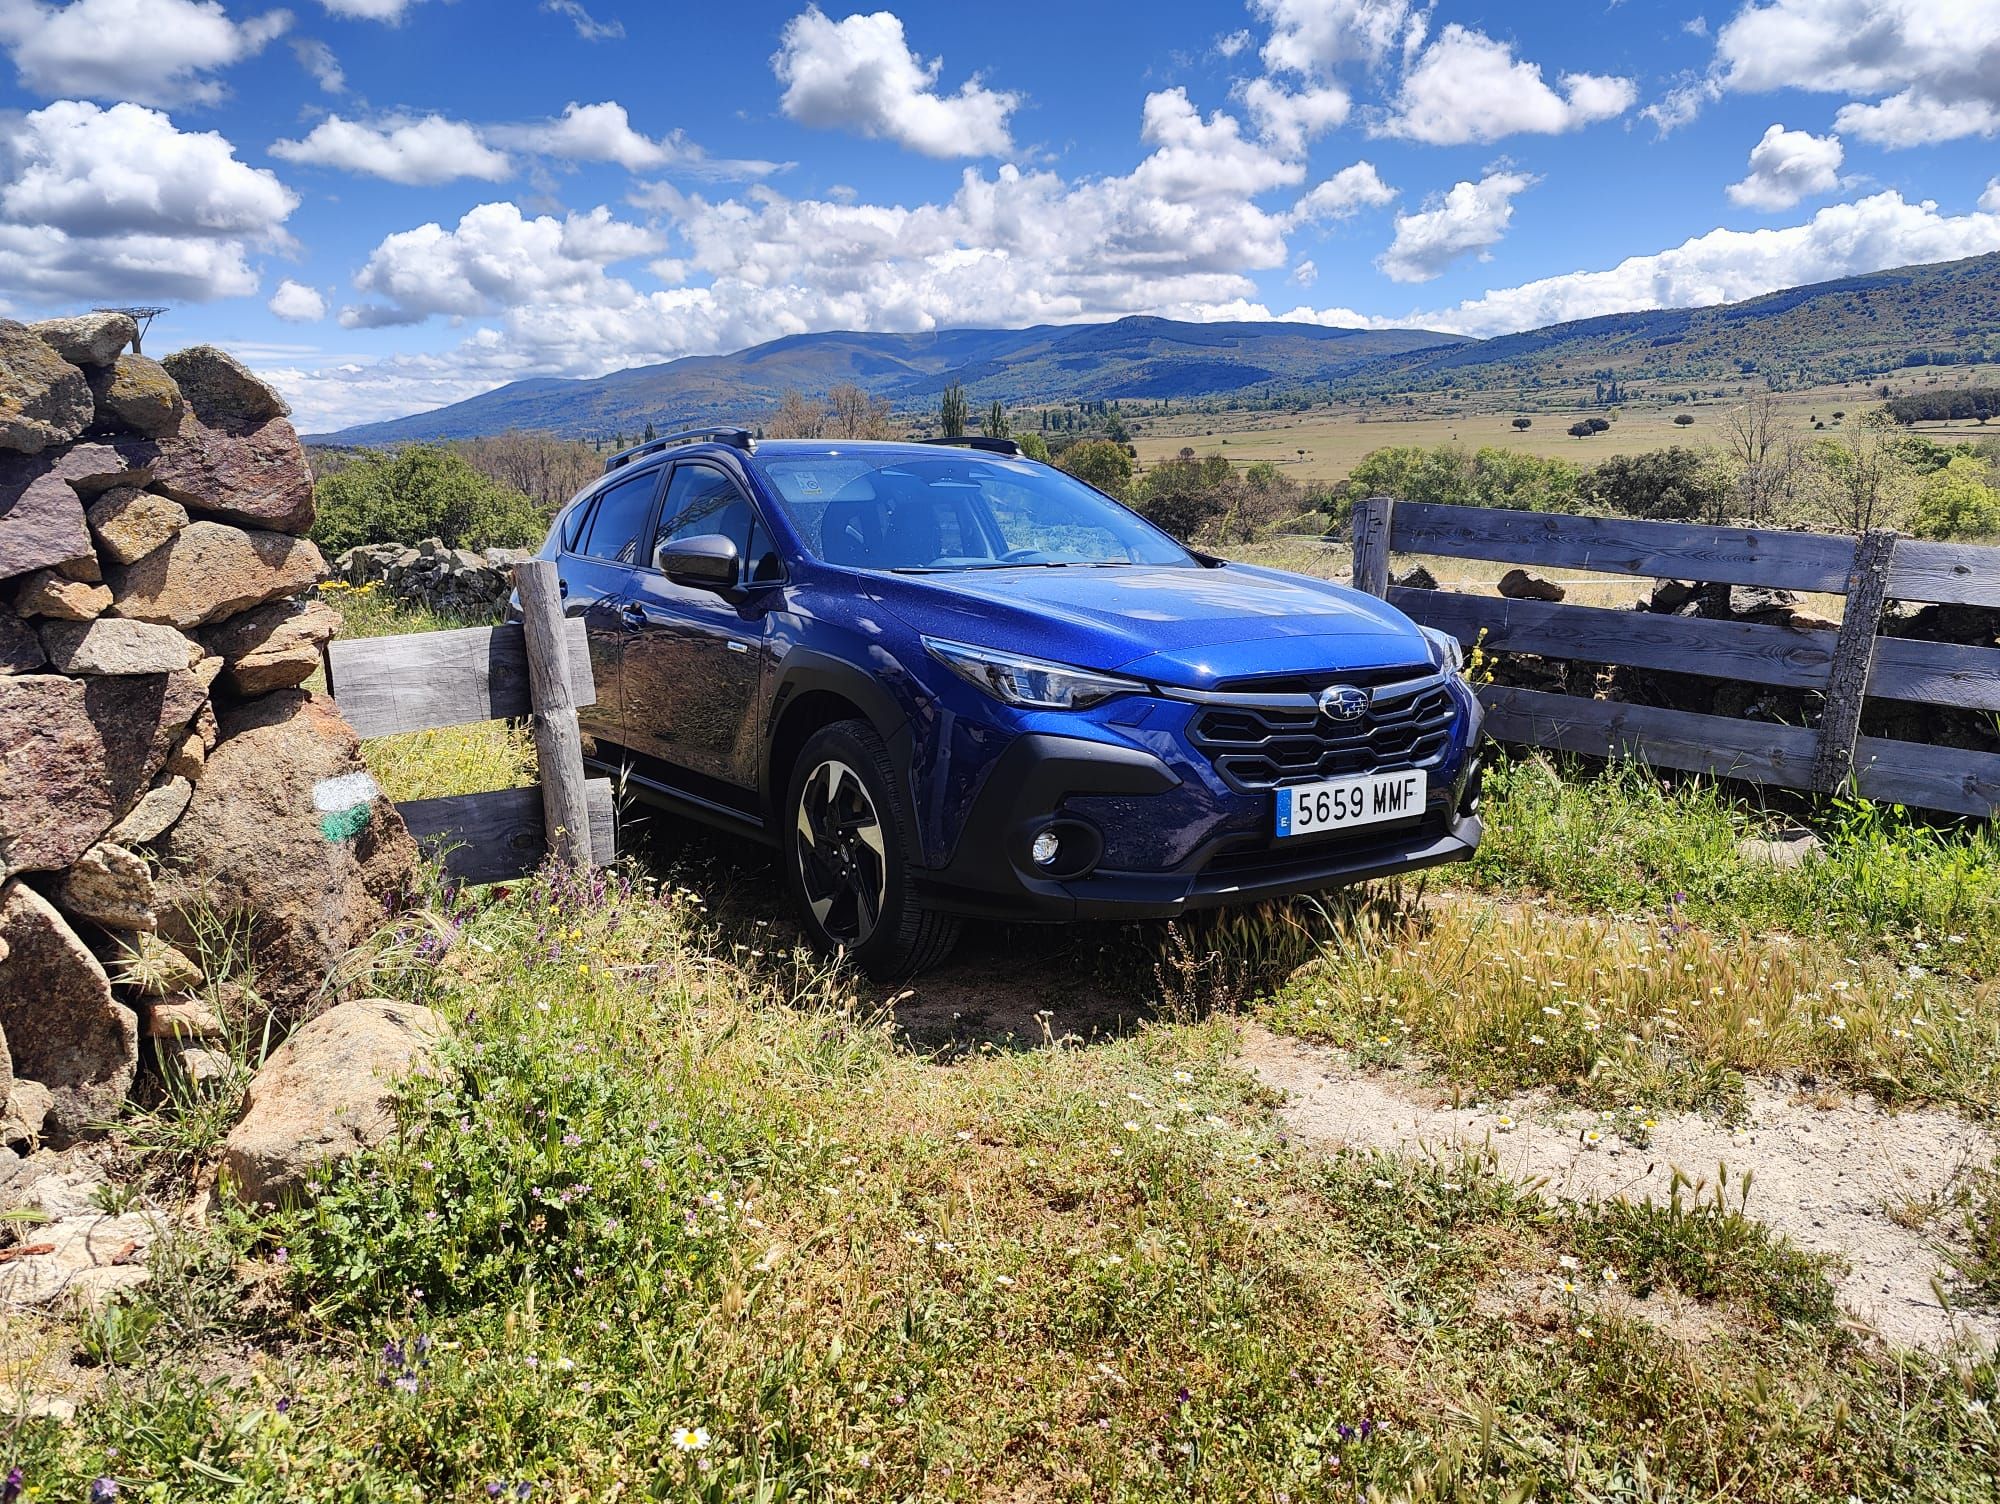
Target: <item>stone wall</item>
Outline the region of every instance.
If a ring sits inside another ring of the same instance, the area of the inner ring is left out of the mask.
[[[304,690],[341,618],[311,593],[328,570],[305,532],[313,521],[313,482],[283,401],[224,352],[200,346],[156,362],[128,350],[137,331],[128,316],[102,313],[28,326],[0,320],[0,1106],[0,1143],[68,1143],[114,1114],[132,1085],[149,1037],[163,1066],[193,1070],[219,1033],[302,1016],[324,1002],[334,962],[377,927],[408,883],[415,851],[393,807],[366,776],[355,737],[329,702]]]
[[[512,590],[512,565],[532,556],[531,549],[491,548],[481,551],[450,547],[435,537],[413,546],[395,543],[360,545],[341,553],[335,561],[335,573],[350,586],[376,585],[397,602],[472,620],[501,617]]]

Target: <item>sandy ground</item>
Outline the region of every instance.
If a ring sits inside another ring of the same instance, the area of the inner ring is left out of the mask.
[[[1540,1180],[1545,1194],[1580,1200],[1618,1196],[1665,1201],[1674,1169],[1712,1193],[1726,1165],[1732,1201],[1745,1173],[1751,1176],[1747,1212],[1809,1252],[1837,1254],[1849,1271],[1835,1282],[1838,1298],[1859,1324],[1897,1346],[1939,1348],[1968,1337],[1990,1348],[2000,1343],[2000,1311],[1946,1310],[1936,1297],[1941,1265],[1931,1215],[1965,1167],[1996,1152],[1991,1136],[1952,1114],[1934,1111],[1884,1112],[1862,1099],[1807,1103],[1760,1083],[1751,1087],[1748,1124],[1738,1131],[1693,1114],[1661,1118],[1646,1149],[1611,1138],[1595,1149],[1581,1142],[1590,1115],[1564,1117],[1533,1097],[1476,1109],[1452,1107],[1409,1072],[1360,1072],[1340,1052],[1243,1026],[1243,1062],[1262,1082],[1287,1094],[1280,1114],[1290,1134],[1324,1147],[1434,1153],[1489,1144],[1502,1170],[1524,1181]],[[1512,1131],[1498,1131],[1502,1114],[1517,1120]]]

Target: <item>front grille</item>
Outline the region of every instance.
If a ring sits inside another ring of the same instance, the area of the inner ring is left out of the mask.
[[[1236,792],[1254,792],[1316,779],[1423,766],[1444,752],[1457,711],[1445,682],[1411,695],[1381,697],[1359,721],[1337,722],[1310,708],[1286,709],[1232,705],[1211,706],[1198,711],[1190,725],[1190,741],[1210,758],[1220,776]]]

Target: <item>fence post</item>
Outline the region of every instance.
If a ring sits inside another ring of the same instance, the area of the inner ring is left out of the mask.
[[[1828,681],[1811,784],[1817,792],[1837,792],[1851,776],[1862,708],[1870,675],[1897,535],[1891,530],[1871,530],[1858,539]]]
[[[1386,496],[1372,496],[1355,501],[1352,513],[1353,560],[1352,565],[1352,585],[1357,589],[1379,598],[1385,598],[1389,582],[1389,568],[1394,499]]]
[[[513,575],[520,602],[529,676],[532,718],[549,855],[572,866],[589,866],[592,860],[586,790],[578,717],[567,665],[565,621],[555,562],[533,558],[514,565]]]

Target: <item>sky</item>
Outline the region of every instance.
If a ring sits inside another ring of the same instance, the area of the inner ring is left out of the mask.
[[[295,0],[285,9],[231,0],[0,0],[0,316],[31,319],[135,300],[170,305],[145,340],[149,355],[204,341],[230,348],[281,388],[308,433],[428,409],[528,375],[580,377],[807,332],[1074,323],[1144,312],[1197,320],[1270,318],[1492,334],[1616,311],[1726,301],[1829,277],[2000,250],[2000,0],[1582,0],[1529,4],[1434,0],[1023,0],[984,6],[903,0],[885,11],[748,0]]]

